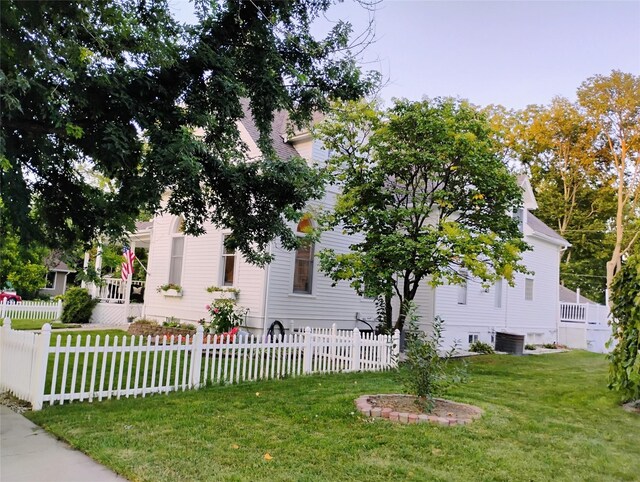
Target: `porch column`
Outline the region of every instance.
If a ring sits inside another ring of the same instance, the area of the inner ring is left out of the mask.
[[[97,277],[100,278],[101,273],[102,261],[102,253],[103,249],[102,247],[102,243],[98,243],[97,252],[95,263],[95,272]],[[98,297],[99,293],[100,286],[95,283],[93,285],[92,294],[93,298]]]
[[[84,258],[83,267],[83,271],[85,275],[86,276],[90,261],[90,251],[85,251]],[[87,283],[85,279],[83,279],[81,283],[81,287],[83,288],[87,288]]]
[[[124,291],[124,317],[125,315],[124,323],[130,315],[130,298],[132,283],[132,273],[130,272],[127,277],[126,281],[124,284],[125,293]],[[132,241],[129,246],[131,251],[135,254],[135,241]]]

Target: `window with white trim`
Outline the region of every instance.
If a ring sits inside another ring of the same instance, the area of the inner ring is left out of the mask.
[[[458,304],[462,305],[466,305],[467,303],[467,272],[463,270],[460,274],[464,279],[463,283],[459,285],[458,286]]]
[[[468,343],[471,344],[476,342],[479,341],[479,334],[475,333],[469,333],[468,338]]]
[[[223,238],[223,246],[222,265],[223,269],[222,278],[222,286],[233,286],[234,284],[235,263],[236,259],[236,254],[234,250],[224,246],[224,242],[228,237],[226,234]]]
[[[495,284],[494,286],[495,292],[494,304],[495,308],[501,308],[502,306],[503,287],[503,283],[502,279],[499,279]]]
[[[50,289],[55,289],[56,281],[56,272],[52,271],[48,271],[46,278],[46,284],[45,288]]]
[[[534,279],[530,278],[525,278],[525,300],[529,301],[533,300],[534,292]]]
[[[517,219],[518,223],[518,227],[521,232],[525,231],[524,230],[524,209],[522,208],[518,208],[514,215],[514,219]]]
[[[295,252],[293,286],[293,293],[304,294],[312,294],[312,289],[314,258],[314,243],[306,243],[299,247]],[[297,228],[297,232],[301,234],[308,233],[312,226],[310,218],[306,217],[299,222]]]
[[[169,275],[168,284],[180,285],[183,265],[183,261],[185,237],[182,235],[184,222],[182,219],[179,219],[176,225],[175,233],[171,242],[171,253]]]

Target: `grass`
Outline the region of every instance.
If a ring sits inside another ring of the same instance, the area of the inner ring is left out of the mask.
[[[606,389],[606,363],[601,355],[577,351],[566,353],[527,357],[479,356],[469,360],[470,383],[449,389],[446,398],[478,405],[486,411],[482,419],[467,426],[400,425],[364,419],[356,414],[352,400],[363,394],[401,392],[396,373],[339,374],[204,388],[200,390],[134,399],[55,406],[27,414],[30,419],[132,481],[194,480],[505,480],[637,480],[640,472],[640,417],[621,410],[615,395]]]
[[[113,329],[88,330],[68,331],[60,331],[52,334],[50,344],[50,346],[55,346],[57,341],[57,337],[61,336],[60,346],[65,346],[69,335],[71,336],[71,342],[72,346],[75,346],[78,335],[82,338],[81,343],[84,347],[86,343],[86,338],[90,335],[92,339],[91,345],[94,346],[97,335],[100,335],[101,339],[101,345],[104,345],[104,340],[107,334],[110,338],[109,345],[112,346],[114,341],[114,337],[118,336],[121,340],[123,335],[128,336],[127,331],[115,328]]]
[[[83,326],[78,324],[67,324],[55,321],[51,319],[12,319],[11,324],[12,328],[16,330],[40,330],[45,323],[49,323],[52,325],[52,329],[62,329],[77,328]],[[0,320],[0,326],[4,323]]]

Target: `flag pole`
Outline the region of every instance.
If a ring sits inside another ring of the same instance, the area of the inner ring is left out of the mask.
[[[147,275],[148,275],[148,272],[146,268],[142,263],[137,256],[136,257],[134,253],[135,258],[136,262],[137,260],[139,264],[140,265]]]

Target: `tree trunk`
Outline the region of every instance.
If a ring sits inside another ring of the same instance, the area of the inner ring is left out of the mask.
[[[606,271],[606,279],[607,293],[610,293],[611,284],[615,275],[620,268],[622,252],[622,244],[624,233],[624,203],[625,199],[624,182],[624,157],[622,157],[618,166],[618,178],[616,224],[616,240],[611,259],[607,262]],[[626,155],[624,148],[622,154]],[[607,298],[607,305],[609,301]]]
[[[385,325],[390,331],[393,325],[393,314],[392,299],[392,295],[386,293],[384,298],[385,308]]]

